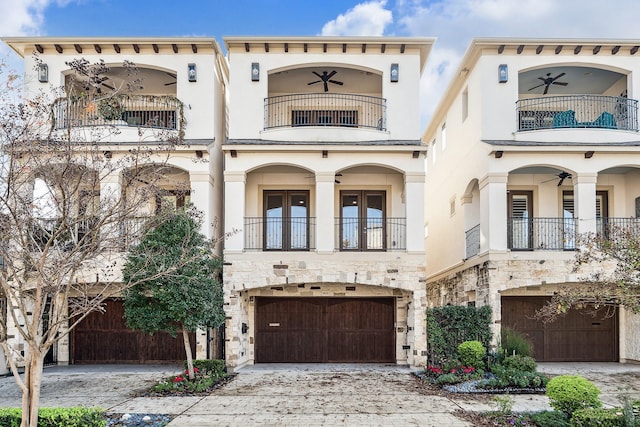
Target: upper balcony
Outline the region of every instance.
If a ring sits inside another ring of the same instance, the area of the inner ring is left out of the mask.
[[[625,74],[601,68],[578,66],[552,66],[520,72],[518,78],[518,99],[516,103],[517,119],[517,132],[536,131],[536,139],[545,140],[545,134],[550,141],[559,140],[566,141],[587,142],[581,129],[592,131],[596,129],[607,131],[638,131],[638,101],[627,97],[628,78]],[[606,139],[611,141],[617,137],[611,136]],[[619,134],[618,138],[625,138]]]

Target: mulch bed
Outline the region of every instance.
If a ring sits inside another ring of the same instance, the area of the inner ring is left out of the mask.
[[[164,391],[160,392],[154,391],[150,389],[145,389],[136,393],[135,393],[134,397],[158,397],[181,396],[205,396],[209,395],[213,391],[223,387],[235,379],[236,374],[229,374],[226,378],[221,379],[206,390],[201,392],[180,391],[176,390]]]

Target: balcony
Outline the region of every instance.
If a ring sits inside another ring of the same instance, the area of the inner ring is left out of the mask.
[[[406,218],[356,217],[345,217],[341,218],[335,218],[335,228],[337,245],[336,249],[340,251],[385,251],[406,250]]]
[[[293,217],[289,218],[275,217],[245,217],[244,225],[245,243],[245,250],[274,251],[307,251],[315,248],[315,218],[311,217]]]
[[[517,217],[509,217],[507,227],[508,248],[512,250],[575,250],[576,228],[577,218],[553,218],[533,217],[529,218]]]
[[[59,219],[39,218],[30,226],[31,234],[31,248],[35,251],[41,251],[48,245],[55,249],[66,251],[72,250],[80,243],[89,244],[93,237],[85,237],[96,229],[96,219],[87,218],[85,219],[75,219],[69,218],[65,221]]]
[[[117,126],[144,127],[168,130],[175,130],[179,128],[182,120],[182,103],[177,98],[170,96],[138,95],[134,96],[120,96],[102,99],[98,101],[81,98],[76,100],[58,99],[53,106],[54,129],[58,130],[70,127],[97,126]]]
[[[518,131],[528,131],[544,129],[568,129],[591,128],[638,131],[638,100],[622,97],[618,97],[595,95],[572,95],[570,96],[547,96],[539,98],[522,99],[516,102],[516,107],[518,115]]]
[[[616,217],[605,217],[596,219],[596,232],[598,235],[613,239],[619,238],[623,238],[626,236],[640,236],[640,218],[626,217],[628,218]]]
[[[292,127],[308,127],[312,126],[361,128],[378,130],[382,131],[386,130],[386,99],[364,95],[329,93],[310,93],[276,96],[265,98],[264,105],[264,130],[270,129]]]

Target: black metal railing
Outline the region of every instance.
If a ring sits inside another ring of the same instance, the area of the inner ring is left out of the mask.
[[[466,252],[466,259],[470,258],[478,254],[480,250],[480,223],[465,232]]]
[[[623,97],[592,95],[572,95],[570,96],[552,96],[519,100],[515,103],[518,114],[518,131],[523,131],[543,129],[570,128],[599,128],[638,131],[638,100]]]
[[[269,97],[264,100],[264,129],[287,127],[297,127],[314,126],[368,128],[380,130],[386,130],[386,99],[377,97],[352,94],[312,93],[308,94],[295,94]]]
[[[117,96],[96,101],[80,98],[75,100],[59,99],[53,104],[53,111],[54,129],[64,129],[68,127],[95,126],[115,125],[120,126],[145,127],[175,130],[180,126],[182,111],[182,103],[176,98],[171,96],[132,95],[130,96]]]
[[[245,250],[282,251],[307,251],[315,248],[315,228],[316,223],[314,217],[276,217],[272,218],[268,217],[245,217],[244,224],[245,246]]]
[[[406,250],[406,218],[402,217],[382,218],[347,217],[339,218],[335,218],[337,250],[344,251],[383,251]]]
[[[84,238],[90,233],[96,229],[96,220],[91,218],[81,219],[68,219],[65,221],[55,218],[38,218],[30,225],[32,250],[42,250],[48,245],[54,249],[67,251],[72,249],[81,242],[90,243]]]
[[[508,248],[512,250],[575,250],[576,229],[577,219],[573,218],[544,218],[540,217],[524,218],[515,218],[509,217],[507,228]]]
[[[596,234],[610,238],[614,238],[621,235],[631,235],[640,236],[640,218],[628,217],[602,217],[596,219]]]

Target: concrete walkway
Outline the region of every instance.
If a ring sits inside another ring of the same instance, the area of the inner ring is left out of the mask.
[[[469,426],[451,414],[456,410],[461,409],[480,411],[494,408],[487,398],[426,395],[422,394],[409,368],[385,365],[356,365],[281,364],[250,366],[240,369],[234,381],[204,397],[132,397],[133,390],[146,388],[159,380],[180,371],[180,366],[149,366],[117,365],[52,367],[44,370],[41,406],[99,406],[113,413],[143,413],[170,414],[176,416],[169,427],[280,425],[372,425]],[[640,366],[618,364],[540,363],[539,370],[554,375],[565,374],[580,374],[596,382],[602,391],[601,397],[607,406],[618,405],[618,394],[625,393],[640,400]],[[20,394],[13,377],[0,378],[0,407],[20,406]],[[541,395],[514,395],[516,411],[548,410],[548,399]]]

